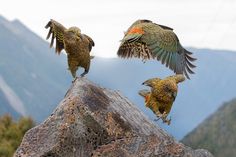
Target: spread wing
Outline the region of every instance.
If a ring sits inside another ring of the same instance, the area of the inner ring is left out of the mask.
[[[56,39],[56,50],[55,48],[56,53],[60,54],[60,53],[64,47],[64,34],[66,29],[63,25],[59,23],[54,20],[51,19],[45,27],[46,29],[49,28],[49,31],[46,39],[49,39],[52,34],[51,40],[50,47],[52,47],[54,42],[55,37]]]
[[[91,37],[87,36],[89,35],[83,34],[88,40],[89,42],[89,51],[91,51],[92,47],[96,45],[95,44]]]
[[[155,58],[172,70],[177,74],[184,74],[189,79],[188,73],[193,74],[192,68],[196,67],[191,63],[196,59],[190,56],[192,53],[184,49],[181,45],[178,38],[172,30],[172,28],[165,26],[152,23],[148,22],[149,23],[141,23],[134,26],[128,30],[121,42],[118,52],[118,56],[124,58],[136,57],[141,58],[145,60]]]

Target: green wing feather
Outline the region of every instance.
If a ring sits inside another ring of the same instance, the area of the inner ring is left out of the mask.
[[[178,38],[172,30],[167,27],[165,30],[163,26],[162,27],[156,24],[151,23],[147,23],[145,27],[144,26],[145,33],[140,39],[142,40],[141,41],[146,43],[148,48],[149,48],[153,57],[160,61],[177,74],[184,74],[189,80],[189,76],[188,73],[193,74],[192,68],[196,67],[191,63],[196,59],[192,57],[191,56],[192,53],[184,49],[181,45]]]
[[[45,27],[46,29],[49,28],[49,31],[46,39],[49,39],[52,34],[52,36],[50,46],[51,48],[53,45],[55,37],[56,39],[56,47],[55,49],[56,53],[60,54],[60,53],[64,47],[64,35],[66,28],[62,25],[56,21],[51,19]]]
[[[121,42],[119,49],[117,53],[119,57],[128,58],[132,57],[136,57],[144,59],[148,59],[155,58],[167,67],[174,71],[177,74],[184,74],[189,79],[188,73],[193,74],[192,68],[196,67],[191,63],[197,59],[191,57],[192,53],[184,49],[181,45],[178,38],[171,28],[167,26],[156,24],[148,20],[138,20],[131,25],[128,30]],[[144,33],[135,32],[129,33],[132,29],[137,28],[143,31]]]

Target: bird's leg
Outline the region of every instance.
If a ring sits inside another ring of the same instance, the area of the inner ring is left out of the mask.
[[[162,114],[157,110],[155,113],[157,117],[158,118],[153,120],[155,121],[158,121],[162,116]]]
[[[77,76],[73,78],[75,79],[72,81],[73,84],[78,77]]]
[[[171,116],[170,119],[167,119],[168,114],[165,112],[164,112],[161,117],[161,118],[163,122],[163,123],[167,123],[169,126],[171,121]]]
[[[79,76],[84,77],[88,72],[88,70],[86,70]]]
[[[164,118],[163,123],[167,123],[167,125],[170,125],[171,121],[171,116],[170,119],[165,119]]]
[[[154,119],[154,121],[158,121],[161,117],[156,117],[158,118]]]

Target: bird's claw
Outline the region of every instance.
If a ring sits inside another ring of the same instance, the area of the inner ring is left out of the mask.
[[[78,77],[77,76],[73,78],[75,79],[72,81],[73,84]]]
[[[83,77],[86,75],[84,74],[79,75],[82,77]]]
[[[167,125],[170,125],[171,121],[171,116],[168,120],[167,117],[169,115],[164,112],[163,114],[160,113],[156,113],[157,119],[154,119],[154,121],[158,121],[158,120],[162,119],[163,123],[167,123]]]
[[[85,70],[80,76],[83,77],[89,72]]]
[[[80,75],[82,77],[83,77],[88,73],[86,73],[85,72]]]
[[[166,119],[166,118],[161,120],[163,120],[163,123],[167,123],[167,125],[170,125],[171,121],[171,116],[170,119]]]
[[[159,116],[156,120],[155,118],[154,121],[158,121],[160,118]]]

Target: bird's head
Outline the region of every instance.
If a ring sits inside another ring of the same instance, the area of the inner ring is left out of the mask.
[[[153,79],[149,79],[142,83],[142,85],[146,85],[147,86],[152,87],[158,84],[159,81],[160,83],[161,79],[159,78],[151,78]]]
[[[71,27],[67,30],[70,32],[76,33],[77,35],[77,33],[80,34],[81,32],[81,31],[78,27],[74,26],[72,27]]]
[[[68,32],[72,33],[77,36],[77,37],[82,38],[81,31],[78,27],[72,26],[74,27],[70,27],[68,30]]]

